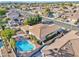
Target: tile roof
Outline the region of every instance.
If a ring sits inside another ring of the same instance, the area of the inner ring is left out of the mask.
[[[44,39],[45,36],[50,33],[60,28],[60,26],[52,24],[51,25],[43,24],[38,24],[31,26],[27,26],[27,25],[20,28],[23,30],[29,30],[29,32],[30,32],[34,35],[39,39]]]
[[[59,49],[64,45],[70,40],[72,40],[78,38],[78,37],[75,33],[78,31],[72,31],[74,30],[70,31],[70,32],[66,34],[62,37],[58,39],[53,43],[46,48],[45,49],[45,50],[57,48]]]
[[[72,43],[72,47],[75,53],[75,56],[79,56],[79,38],[77,39],[69,41]]]
[[[53,25],[55,24],[50,25],[44,24],[36,24],[38,25],[34,25],[30,30],[30,32],[40,39],[43,40],[44,40],[46,35],[60,28],[58,25]]]
[[[53,43],[43,49],[42,52],[46,55],[51,54],[51,52],[49,50],[51,49],[52,50],[56,48],[60,49],[61,48],[65,46],[67,44],[69,43],[67,42],[70,42],[73,49],[74,53],[75,56],[79,56],[79,45],[78,47],[79,43],[79,36],[75,34],[78,32],[73,30],[71,31],[62,37],[58,39]],[[49,52],[46,52],[47,51]]]

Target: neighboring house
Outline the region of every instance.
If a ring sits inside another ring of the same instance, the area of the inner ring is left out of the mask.
[[[10,12],[6,13],[6,16],[12,19],[15,19],[19,17],[20,13],[15,9],[11,9],[11,10],[8,11]]]
[[[11,20],[9,22],[8,20],[8,25],[11,26],[17,25],[17,23],[15,21]]]
[[[75,23],[78,19],[79,21],[79,15],[78,17],[79,13],[67,13],[63,16],[67,16],[67,18],[71,23]]]
[[[22,30],[26,32],[28,30],[30,35],[31,34],[32,34],[36,36],[37,38],[42,40],[43,42],[45,40],[45,36],[48,34],[57,30],[60,28],[58,25],[53,24],[49,25],[45,24],[35,24],[37,25],[29,26],[25,26],[21,27]]]
[[[10,11],[5,15],[12,20],[8,21],[8,23],[10,26],[17,25],[18,23],[18,25],[22,24],[22,19],[20,17],[20,12],[15,9],[10,9],[12,10],[8,10]]]
[[[70,21],[69,22],[73,24],[74,23],[79,19],[79,15],[78,17],[79,13],[79,10],[78,12],[79,8],[72,9],[74,8],[71,7],[66,8],[68,9],[62,9],[65,11],[63,13],[59,13],[59,14],[63,14],[64,15],[60,15],[62,19],[63,17],[65,21],[65,17],[66,19],[66,20]],[[57,11],[56,13],[58,13]],[[74,13],[74,11],[75,11],[75,12]]]
[[[16,19],[8,21],[8,25],[11,26],[21,25],[22,24],[22,20],[20,19]]]
[[[54,56],[54,57],[58,56],[62,57],[63,56],[67,57],[76,56],[78,57],[79,55],[79,45],[78,47],[79,43],[78,44],[79,40],[79,34],[78,36],[79,33],[76,31],[72,31],[74,30],[71,31],[60,38],[55,41],[55,42],[44,48],[43,47],[42,53],[43,51],[43,56]],[[57,51],[56,52],[56,50],[57,50]],[[52,52],[51,53],[51,51],[52,51]]]

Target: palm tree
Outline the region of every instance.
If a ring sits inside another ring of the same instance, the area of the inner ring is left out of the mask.
[[[11,46],[9,44],[9,40],[14,33],[14,31],[13,33],[11,29],[6,29],[5,31],[5,27],[1,27],[4,29],[1,31],[1,36],[3,40],[4,44],[4,48],[6,49],[8,55],[9,49],[8,51],[8,47]]]

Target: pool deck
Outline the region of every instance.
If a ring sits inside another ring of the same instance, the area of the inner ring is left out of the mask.
[[[0,57],[2,57],[1,48],[0,50]]]
[[[7,47],[3,47],[1,50],[2,57],[16,57],[16,56],[12,48],[11,47],[9,42],[7,41],[8,46]],[[8,53],[8,50],[12,51],[10,52],[12,53]]]

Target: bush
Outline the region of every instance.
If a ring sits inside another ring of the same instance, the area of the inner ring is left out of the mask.
[[[37,41],[38,39],[33,35],[29,35],[31,40],[33,40]]]
[[[39,40],[36,42],[40,45],[42,45],[42,42]]]
[[[5,17],[7,18],[3,18],[3,22],[7,23],[10,19],[11,20],[12,19]]]
[[[40,45],[42,45],[42,42],[35,37],[34,35],[30,35],[30,39],[33,40]]]

